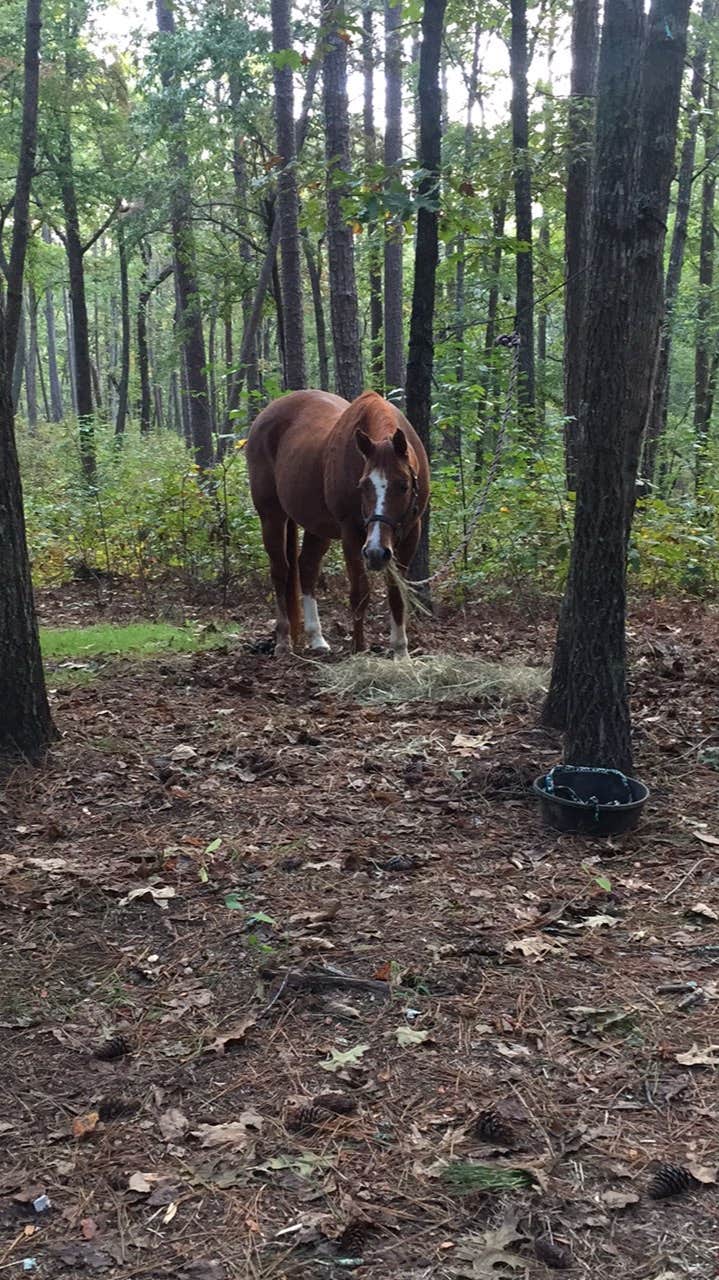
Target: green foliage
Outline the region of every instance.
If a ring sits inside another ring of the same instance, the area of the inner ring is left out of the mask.
[[[221,631],[208,632],[205,628],[179,627],[163,623],[144,622],[124,625],[108,624],[95,624],[84,627],[41,628],[41,644],[44,661],[52,663],[67,659],[81,660],[122,655],[145,656],[149,657],[168,652],[193,652],[198,649],[223,642],[225,638]]]

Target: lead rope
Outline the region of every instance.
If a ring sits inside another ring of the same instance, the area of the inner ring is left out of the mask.
[[[505,404],[500,421],[492,459],[481,490],[462,541],[441,567],[424,580],[406,580],[406,585],[413,588],[425,586],[445,575],[463,554],[469,545],[483,512],[496,476],[504,449],[504,443],[509,419],[511,415],[519,362],[520,336],[516,333],[499,335],[493,345],[511,349],[512,355]]]

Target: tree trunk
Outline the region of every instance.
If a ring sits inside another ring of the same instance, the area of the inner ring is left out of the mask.
[[[327,232],[331,315],[334,355],[335,387],[337,394],[352,402],[363,390],[363,382],[354,258],[353,233],[344,216],[342,203],[347,191],[344,175],[352,172],[347,91],[347,46],[339,27],[341,13],[334,0],[322,0],[322,15],[325,43],[323,70],[323,93],[327,174]]]
[[[511,110],[513,150],[516,233],[519,245],[516,257],[516,310],[515,329],[520,338],[518,362],[517,399],[525,430],[530,439],[535,438],[536,426],[534,417],[535,397],[534,330],[534,297],[532,243],[532,191],[529,149],[528,84],[529,57],[527,39],[527,0],[511,0],[511,23],[510,66],[512,86]]]
[[[713,317],[715,309],[713,300],[715,241],[714,216],[716,189],[716,175],[713,163],[707,163],[716,153],[716,132],[713,113],[715,62],[711,59],[709,65],[709,85],[706,96],[705,163],[702,186],[696,333],[695,342],[694,405],[695,464],[695,488],[699,490],[706,464],[706,450],[709,428],[711,392],[710,388],[712,357],[715,340]]]
[[[80,456],[83,475],[88,484],[94,485],[97,471],[93,416],[92,381],[84,268],[84,253],[81,241],[74,173],[69,117],[62,125],[59,153],[59,179],[65,222],[65,245],[68,264],[72,326],[70,348],[73,359],[73,383],[78,421]],[[74,72],[69,53],[67,59],[69,84],[73,84]]]
[[[572,20],[571,51],[572,63],[567,128],[568,148],[565,205],[564,378],[565,458],[567,489],[576,492],[577,468],[577,438],[584,353],[583,329],[589,259],[592,168],[591,154],[594,132],[594,107],[599,39],[599,0],[574,0]]]
[[[465,230],[462,226],[455,244],[456,265],[454,283],[454,309],[453,331],[455,350],[455,373],[456,387],[454,399],[454,421],[443,437],[443,447],[449,460],[462,463],[462,431],[465,391],[465,315],[466,241]],[[475,26],[472,59],[468,89],[466,122],[465,120],[461,192],[463,187],[468,195],[471,187],[473,123],[472,115],[477,95],[481,26],[478,22]]]
[[[54,297],[52,289],[49,285],[45,292],[45,320],[47,361],[50,403],[50,420],[54,422],[62,421],[64,414],[63,398],[58,368]],[[48,226],[43,223],[42,236],[46,244],[51,244],[51,234]]]
[[[388,392],[403,390],[405,376],[403,326],[403,228],[401,216],[385,218],[384,271],[384,348],[385,384]],[[402,155],[402,13],[401,0],[385,0],[385,121],[384,160],[388,187],[401,180],[399,165]]]
[[[436,272],[438,259],[438,218],[441,172],[441,98],[439,80],[440,57],[446,0],[424,0],[419,76],[420,140],[418,167],[422,172],[419,190],[422,203],[418,211],[415,250],[415,265],[406,384],[406,414],[431,459],[431,399],[434,347],[433,332]],[[410,578],[420,580],[429,576],[429,510],[423,520],[420,542],[410,570]],[[424,597],[429,600],[429,593],[425,588]]]
[[[117,227],[117,241],[121,299],[121,339],[120,376],[118,390],[118,404],[115,422],[115,437],[123,437],[126,427],[129,387],[130,357],[130,311],[128,263],[124,224],[121,219]]]
[[[329,391],[329,365],[326,334],[326,327],[321,282],[321,260],[319,244],[316,261],[313,255],[308,233],[306,228],[303,232],[303,240],[312,295],[318,353],[319,377],[319,385],[322,390]]]
[[[170,196],[170,220],[179,307],[179,327],[184,350],[189,397],[188,408],[193,450],[196,462],[201,471],[207,471],[214,462],[213,427],[210,413],[205,349],[194,233],[192,224],[189,159],[186,144],[184,111],[181,99],[181,85],[172,67],[173,39],[176,31],[174,13],[170,0],[156,0],[157,26],[162,38],[159,43],[161,62],[161,79],[164,89],[175,98],[171,108],[170,153],[172,184]]]
[[[48,705],[33,597],[24,519],[20,474],[15,442],[10,390],[5,352],[7,339],[4,311],[0,302],[0,544],[3,550],[0,556],[0,738],[0,757],[23,756],[36,760],[56,735]]]
[[[284,384],[287,389],[301,389],[307,386],[304,344],[304,324],[301,273],[301,253],[299,229],[299,206],[296,175],[296,141],[294,115],[293,72],[289,62],[282,63],[279,55],[290,55],[292,48],[290,0],[271,0],[272,33],[274,64],[275,112],[278,151],[282,166],[278,175],[278,212],[280,225],[282,306],[284,321]]]
[[[11,400],[14,412],[18,412],[26,363],[27,353],[25,311],[24,301],[20,309],[15,334],[12,365],[8,364],[8,368],[12,368],[11,393]]]
[[[479,431],[475,454],[475,480],[479,480],[484,469],[485,458],[493,446],[492,440],[496,408],[499,373],[495,341],[497,336],[497,319],[499,300],[501,265],[507,202],[504,196],[493,206],[492,215],[493,245],[489,278],[490,282],[487,306],[487,319],[485,329],[484,354],[486,387],[478,405],[478,421]]]
[[[673,317],[683,269],[689,222],[697,138],[704,92],[707,45],[709,27],[716,17],[717,7],[716,0],[703,0],[700,30],[692,63],[693,69],[687,133],[682,147],[678,179],[676,209],[665,286],[665,322],[662,334],[657,373],[650,415],[648,420],[644,450],[644,473],[648,480],[655,481],[658,450],[667,425]]]
[[[382,274],[380,254],[378,243],[378,223],[375,216],[368,219],[367,233],[368,241],[368,274],[370,321],[370,368],[372,386],[382,394],[384,389]],[[374,66],[373,15],[371,7],[367,4],[363,10],[363,38],[362,42],[364,87],[363,118],[364,158],[368,183],[374,184],[377,164],[377,141],[374,116]]]
[[[586,361],[581,395],[579,460],[575,530],[569,579],[544,720],[566,720],[565,758],[575,764],[632,769],[631,730],[626,681],[626,554],[641,439],[652,391],[662,314],[662,254],[673,166],[689,0],[655,0],[646,23],[641,0],[607,0],[600,53],[590,269],[586,305]]]
[[[7,275],[7,306],[5,332],[7,368],[12,371],[23,303],[23,279],[25,258],[30,231],[29,210],[30,193],[35,164],[37,141],[41,21],[41,0],[26,0],[24,62],[23,107],[20,148],[13,203],[13,229]]]
[[[30,432],[36,434],[38,421],[37,384],[38,343],[37,312],[38,304],[33,286],[29,283],[27,294],[28,340],[25,375],[25,380],[27,411],[27,421]]]
[[[75,374],[75,358],[73,334],[72,313],[69,294],[68,290],[63,290],[63,301],[66,343],[66,369],[69,386],[73,413],[77,416],[77,394]]]

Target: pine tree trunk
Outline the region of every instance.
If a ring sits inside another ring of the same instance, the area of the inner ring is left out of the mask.
[[[384,268],[384,367],[387,392],[403,390],[405,374],[403,324],[403,228],[401,218],[391,217],[385,221]],[[401,178],[399,163],[402,157],[402,13],[401,0],[393,4],[389,0],[385,0],[384,9],[385,35],[385,116],[384,165],[388,175],[387,186]]]
[[[495,342],[497,335],[497,318],[499,303],[500,280],[507,200],[503,197],[493,206],[492,215],[493,245],[491,257],[484,348],[487,385],[478,405],[478,424],[479,430],[475,454],[475,479],[479,480],[484,470],[485,458],[493,447],[494,424],[496,413],[496,402],[499,378],[499,372]]]
[[[438,217],[441,175],[441,99],[439,79],[440,59],[446,0],[424,0],[419,76],[420,140],[418,167],[423,173],[419,188],[422,204],[418,211],[415,250],[415,265],[406,384],[406,409],[408,418],[431,457],[431,410],[434,345],[433,331],[435,302],[436,273],[438,258]],[[421,580],[429,576],[429,510],[424,517],[420,542],[410,570],[410,579]],[[429,593],[425,588],[424,597],[429,600]]]
[[[180,97],[181,86],[172,68],[171,60],[174,36],[176,31],[174,13],[170,0],[156,0],[156,13],[158,29],[163,39],[159,42],[162,86],[177,99],[171,109],[170,151],[172,182],[170,197],[170,220],[179,306],[179,326],[184,352],[189,395],[188,409],[194,458],[201,471],[207,471],[214,462],[213,427],[210,410],[200,291],[191,209],[190,170],[185,133],[184,111]]]
[[[73,414],[77,417],[77,393],[75,375],[75,360],[72,317],[72,312],[69,294],[68,290],[63,290],[63,311],[65,323],[65,333],[66,341],[65,358],[67,379],[69,384]]]
[[[647,23],[641,0],[607,0],[600,52],[592,225],[592,245],[586,307],[586,359],[581,398],[580,429],[583,443],[579,458],[575,531],[567,592],[561,617],[545,722],[566,722],[565,758],[572,763],[632,770],[631,730],[626,683],[626,555],[642,432],[651,398],[662,316],[662,255],[672,174],[688,16],[689,0],[654,0]]]
[[[301,389],[307,386],[304,344],[304,322],[301,275],[301,253],[299,229],[299,207],[296,173],[296,143],[294,113],[293,73],[290,63],[278,64],[277,55],[291,53],[292,47],[290,0],[271,0],[273,51],[275,55],[274,76],[277,149],[282,165],[278,175],[278,211],[280,226],[281,264],[281,291],[284,322],[284,384],[287,389]]]
[[[709,86],[706,97],[707,113],[704,133],[705,153],[705,169],[702,182],[696,336],[695,340],[694,404],[695,468],[695,487],[700,490],[706,464],[706,450],[709,429],[711,392],[710,387],[712,360],[715,338],[712,321],[715,308],[713,299],[715,243],[714,217],[716,190],[716,175],[714,165],[707,161],[715,155],[717,133],[714,125],[713,110],[715,64],[712,58],[709,64]]]
[[[334,0],[322,0],[322,15],[325,43],[323,70],[323,95],[327,173],[327,234],[331,317],[334,355],[335,391],[350,402],[362,393],[363,381],[354,257],[353,233],[344,216],[342,202],[346,192],[346,183],[342,175],[351,173],[351,163],[347,87],[347,46],[340,28],[341,12]]]
[[[693,187],[696,146],[704,89],[708,31],[717,14],[717,0],[703,0],[701,20],[702,24],[692,63],[693,70],[687,131],[681,151],[677,188],[676,209],[665,286],[665,322],[663,330],[653,400],[646,433],[643,469],[648,481],[656,480],[658,450],[666,429],[670,380],[673,317],[683,270]]]
[[[15,334],[13,356],[12,370],[11,393],[11,400],[14,412],[17,412],[19,408],[27,356],[27,350],[25,312],[24,301],[20,309]]]
[[[50,406],[50,420],[54,422],[62,421],[64,414],[63,398],[58,366],[54,295],[52,288],[48,286],[45,292],[45,319],[46,345]],[[51,234],[48,226],[43,223],[42,232],[43,241],[47,244],[51,244]]]
[[[83,475],[88,484],[94,485],[97,471],[94,435],[92,381],[84,267],[84,251],[81,241],[72,152],[72,144],[68,121],[62,126],[59,154],[59,181],[65,221],[65,244],[68,266],[70,290],[71,318],[73,385],[78,421],[80,456]],[[73,84],[74,72],[68,70],[68,83]]]
[[[128,404],[130,361],[130,309],[127,249],[123,222],[119,221],[117,228],[117,241],[120,282],[121,338],[120,375],[118,389],[118,404],[115,422],[115,436],[120,439],[125,433]]]
[[[510,70],[512,85],[511,111],[513,148],[516,234],[521,246],[516,256],[516,310],[515,329],[521,340],[518,362],[517,398],[525,430],[530,439],[535,438],[536,426],[534,415],[535,399],[534,327],[534,296],[532,242],[532,191],[529,149],[528,86],[529,55],[527,40],[527,0],[511,0]]]
[[[30,759],[38,759],[56,734],[48,706],[34,605],[24,519],[20,474],[15,442],[12,410],[6,359],[6,330],[4,310],[0,302],[0,547],[0,689],[0,757],[10,758],[22,755]]]
[[[368,247],[367,253],[370,319],[370,365],[372,386],[381,394],[384,390],[382,268],[380,252],[378,244],[378,224],[376,218],[369,218],[367,227]],[[363,113],[364,158],[367,174],[367,181],[375,181],[373,175],[377,165],[377,141],[374,114],[374,67],[373,14],[371,7],[367,4],[363,10],[363,38],[362,42],[364,87]]]
[[[36,433],[38,421],[37,381],[38,343],[37,312],[37,299],[33,286],[29,283],[27,294],[28,338],[25,378],[28,428],[32,434]]]
[[[319,385],[322,390],[329,391],[329,364],[326,333],[326,327],[321,282],[321,260],[319,244],[316,261],[313,254],[307,230],[303,230],[303,240],[312,296],[318,354],[319,378]]]
[[[26,251],[30,232],[29,211],[30,192],[35,165],[37,141],[41,22],[41,0],[26,0],[24,58],[23,109],[19,158],[15,184],[13,207],[13,230],[7,274],[6,349],[7,368],[13,369],[18,332],[23,305],[23,280]]]
[[[567,130],[568,143],[565,206],[564,377],[565,457],[567,489],[576,492],[577,468],[577,427],[579,415],[584,352],[583,329],[589,259],[592,169],[591,152],[594,133],[594,107],[599,39],[599,0],[574,0],[571,43],[572,63]]]

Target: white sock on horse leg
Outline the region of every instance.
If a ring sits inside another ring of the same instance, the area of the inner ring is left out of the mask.
[[[406,630],[403,622],[398,624],[392,616],[391,623],[390,648],[396,658],[404,658],[408,656],[408,648]]]
[[[303,595],[304,627],[310,648],[319,651],[328,651],[330,647],[323,636],[316,600],[313,596]]]

